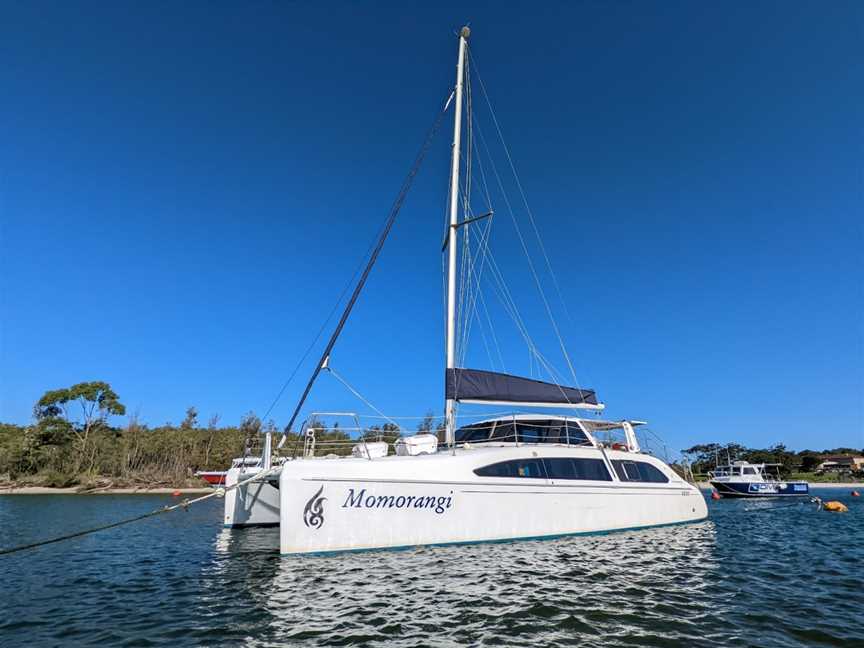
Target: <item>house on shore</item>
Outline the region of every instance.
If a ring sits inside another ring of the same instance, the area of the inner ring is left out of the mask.
[[[864,456],[844,455],[829,455],[822,457],[822,461],[817,467],[818,472],[850,473],[853,472],[864,471]]]

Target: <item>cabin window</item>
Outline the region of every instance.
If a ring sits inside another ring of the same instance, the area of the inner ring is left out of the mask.
[[[481,423],[465,426],[456,431],[456,444],[475,443],[489,441],[499,442],[546,443],[578,445],[592,445],[584,431],[574,422],[566,422],[559,419],[552,420],[508,421],[497,421]]]
[[[658,483],[666,483],[670,480],[664,473],[650,463],[639,461],[613,460],[612,463],[620,481]]]
[[[751,467],[744,467],[743,470],[743,474],[748,475],[755,475],[756,473],[755,469]]]
[[[635,462],[626,461],[613,461],[613,465],[620,481],[640,481],[640,477],[638,467]]]
[[[568,421],[567,426],[568,443],[571,445],[591,445],[586,434],[581,429],[576,422]]]
[[[541,426],[535,424],[517,423],[518,441],[525,443],[540,443],[544,438],[544,432],[545,432]]]
[[[543,460],[549,479],[611,481],[612,478],[602,459],[580,458],[547,458]]]
[[[536,459],[522,459],[496,463],[490,465],[475,469],[474,473],[479,476],[498,477],[530,478],[541,479],[545,478],[545,472],[542,460]]]
[[[470,442],[474,443],[488,440],[492,429],[493,423],[481,423],[464,427],[456,431],[456,443],[463,443]]]
[[[563,444],[567,444],[567,434],[566,427],[562,424],[554,421],[550,421],[546,430],[545,441],[548,443]]]
[[[492,431],[491,440],[499,442],[515,442],[516,440],[515,428],[513,422],[498,422]]]
[[[516,427],[519,436],[518,441],[525,443],[531,443],[582,444],[588,443],[587,437],[578,428],[574,423],[567,423],[559,419],[539,420],[516,422]]]

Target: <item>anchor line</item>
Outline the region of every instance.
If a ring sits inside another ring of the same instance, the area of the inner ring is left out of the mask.
[[[9,548],[0,549],[0,556],[7,555],[96,533],[167,513],[181,508],[185,509],[194,504],[218,496],[223,496],[228,492],[252,482],[261,480],[280,469],[280,465],[262,473],[259,473],[248,479],[227,487],[222,487],[209,494],[189,500],[185,500],[175,505],[167,506],[139,515],[96,527],[36,542]]]
[[[774,511],[780,509],[799,506],[806,502],[799,501],[786,504],[773,506],[759,509],[746,509],[743,511],[749,513],[752,512],[759,512]],[[818,509],[821,510],[822,506],[822,502],[821,498],[813,496],[815,497],[810,498],[807,503],[816,504]]]

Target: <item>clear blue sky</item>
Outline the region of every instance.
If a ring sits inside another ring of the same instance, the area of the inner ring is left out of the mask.
[[[262,414],[313,337],[382,222],[425,132],[453,80],[457,27],[470,20],[475,53],[573,318],[559,318],[582,385],[596,388],[611,417],[644,418],[676,448],[715,440],[761,445],[783,442],[796,449],[864,445],[864,311],[862,174],[864,95],[864,5],[857,2],[654,3],[632,2],[446,4],[252,3],[6,2],[0,26],[0,289],[0,420],[25,424],[42,391],[86,380],[106,380],[146,423],[179,422],[189,404],[230,424],[250,409]],[[450,123],[446,124],[332,360],[340,373],[387,413],[402,415],[442,410],[441,228]],[[307,409],[364,409],[337,382],[324,376]],[[547,321],[528,294],[524,313],[540,347],[563,368]],[[501,333],[509,371],[528,372],[525,346]],[[308,362],[272,415],[284,425],[310,368]],[[498,260],[518,255],[512,238],[494,239]],[[510,278],[520,294],[531,293],[531,283],[515,264]]]

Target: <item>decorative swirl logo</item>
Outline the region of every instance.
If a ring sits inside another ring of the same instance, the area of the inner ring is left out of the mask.
[[[321,496],[324,486],[322,485],[320,489],[310,499],[305,506],[303,516],[304,523],[307,527],[315,529],[320,529],[324,522],[323,502],[328,498]]]

